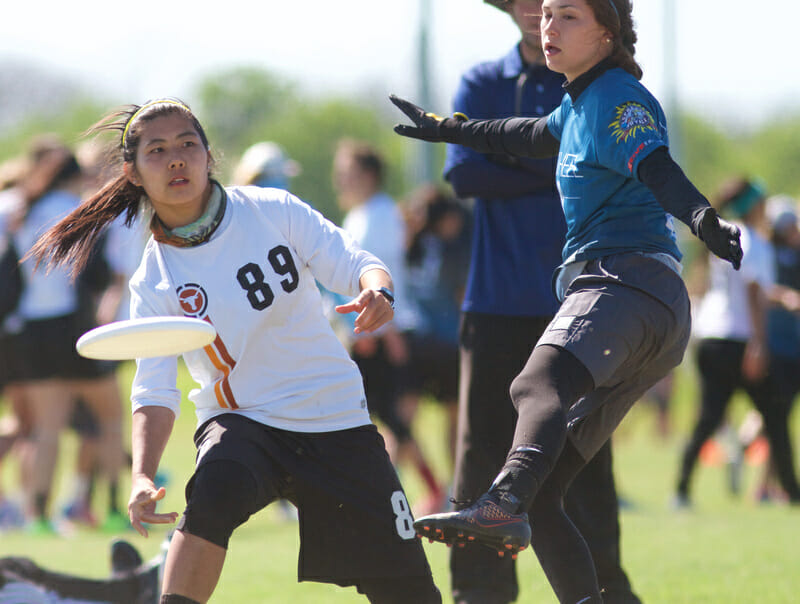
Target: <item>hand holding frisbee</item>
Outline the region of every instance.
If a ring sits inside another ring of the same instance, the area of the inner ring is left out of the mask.
[[[76,349],[79,354],[87,358],[106,360],[129,360],[133,359],[177,355],[206,346],[216,338],[216,329],[209,322],[195,318],[171,316],[139,318],[113,322],[88,331],[79,338],[76,344]]]

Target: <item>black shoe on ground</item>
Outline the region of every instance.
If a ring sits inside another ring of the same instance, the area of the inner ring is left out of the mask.
[[[438,541],[462,547],[467,543],[480,543],[495,549],[501,557],[509,552],[515,559],[518,552],[523,550],[530,544],[531,532],[527,513],[515,514],[508,512],[488,494],[484,494],[471,506],[460,511],[430,515],[418,519],[413,523],[418,536],[428,538],[431,542]]]
[[[111,545],[111,557],[112,575],[116,576],[122,574],[133,571],[143,563],[143,560],[137,549],[127,541],[120,539],[114,539]]]

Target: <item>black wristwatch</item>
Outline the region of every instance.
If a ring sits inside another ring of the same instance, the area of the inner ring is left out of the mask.
[[[390,304],[391,307],[394,311],[395,307],[395,299],[394,294],[391,290],[386,287],[381,287],[376,290],[378,292],[386,298]]]

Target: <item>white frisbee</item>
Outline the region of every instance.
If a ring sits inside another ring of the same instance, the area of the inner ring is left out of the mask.
[[[209,322],[196,318],[168,316],[133,319],[113,322],[93,329],[83,334],[76,343],[76,350],[82,356],[93,359],[110,360],[122,360],[177,355],[206,346],[216,338],[216,330]]]

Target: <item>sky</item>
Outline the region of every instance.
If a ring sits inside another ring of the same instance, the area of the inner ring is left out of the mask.
[[[0,20],[0,62],[26,63],[57,72],[118,103],[138,103],[154,97],[177,96],[191,103],[192,88],[202,77],[237,66],[262,67],[298,83],[309,94],[376,92],[416,98],[416,49],[423,3],[427,3],[435,111],[446,113],[461,73],[474,62],[502,56],[519,38],[509,16],[479,0],[260,0],[228,0],[190,3],[147,0],[126,3],[95,0],[49,3],[45,12],[40,2],[7,0],[5,17]],[[643,81],[665,105],[674,96],[681,107],[720,124],[738,127],[779,119],[782,113],[800,111],[800,84],[797,41],[800,4],[789,0],[774,0],[767,10],[754,10],[752,0],[633,0],[638,36],[637,57],[645,72]],[[676,23],[674,43],[664,37],[665,2],[672,2]],[[665,75],[666,54],[673,56],[674,87]]]

